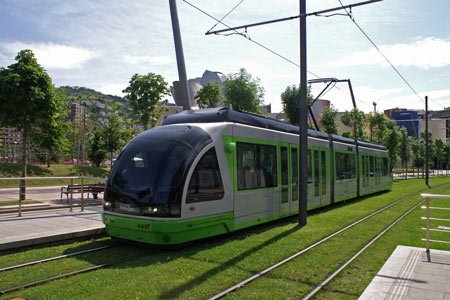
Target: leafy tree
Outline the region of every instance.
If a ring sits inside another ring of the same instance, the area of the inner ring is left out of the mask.
[[[22,154],[22,176],[26,177],[27,173],[28,149],[28,145],[35,128],[44,128],[51,127],[49,124],[55,121],[59,112],[59,107],[58,102],[55,98],[55,90],[50,77],[44,69],[40,66],[31,50],[21,50],[15,58],[17,62],[5,68],[0,68],[0,110],[4,115],[2,125],[6,127],[15,127],[21,134],[23,143]],[[24,188],[22,188],[20,199],[24,200]],[[25,187],[25,182],[22,182],[21,186]]]
[[[438,138],[434,140],[435,156],[437,160],[438,165],[436,166],[440,169],[442,169],[442,163],[445,162],[445,157],[444,142],[439,138]]]
[[[281,95],[281,100],[283,107],[283,111],[285,112],[286,116],[290,123],[297,125],[299,124],[299,106],[300,92],[300,88],[295,85],[287,86],[285,90]],[[308,88],[307,95],[307,100],[308,104],[312,104],[313,98]]]
[[[389,120],[385,114],[376,112],[375,113],[371,112],[372,113],[367,114],[366,118],[367,122],[367,126],[369,130],[369,138],[371,142],[380,143],[382,142],[384,134],[385,134],[386,130],[386,124]]]
[[[342,115],[341,119],[344,124],[345,125],[352,128],[353,130],[352,137],[356,139],[363,139],[364,137],[364,130],[366,119],[366,117],[363,111],[361,111],[356,108],[355,108],[351,111],[347,111]]]
[[[126,94],[124,98],[130,101],[130,105],[132,106],[134,114],[139,117],[139,121],[146,130],[156,125],[156,122],[164,112],[167,101],[162,98],[171,94],[167,83],[162,76],[150,72],[148,75],[144,75],[134,74],[131,79],[127,88],[122,91]]]
[[[338,134],[337,115],[337,111],[332,105],[330,106],[325,108],[325,109],[321,116],[320,120],[323,126],[323,130],[327,133],[332,134]]]
[[[419,172],[420,168],[423,168],[425,163],[425,147],[424,140],[420,139],[413,139],[411,145],[413,163],[413,167],[417,168],[418,175],[416,176],[419,177]]]
[[[131,137],[128,130],[124,130],[124,123],[118,115],[116,105],[113,105],[112,111],[107,115],[106,119],[106,123],[102,129],[103,141],[103,145],[105,149],[110,155],[110,161],[112,167],[113,157],[113,153],[118,150],[122,148]]]
[[[220,103],[221,102],[220,95],[220,89],[217,83],[216,84],[208,83],[207,83],[198,91],[195,97],[195,101],[196,99],[198,105],[201,109],[217,107]]]
[[[433,168],[433,161],[435,150],[434,144],[433,142],[432,135],[429,131],[428,136],[428,162],[429,168]],[[423,141],[424,145],[424,149],[426,145],[426,136],[425,132],[421,132],[421,137],[420,137]],[[426,154],[424,151],[424,159],[426,163],[425,153]]]
[[[224,105],[230,106],[234,109],[244,111],[257,113],[261,114],[260,106],[263,104],[264,88],[260,84],[260,78],[255,79],[242,67],[238,73],[230,74],[229,75],[224,88],[224,98],[225,96]]]
[[[394,121],[389,120],[386,124],[386,132],[383,138],[383,142],[382,144],[387,148],[389,156],[391,168],[392,170],[392,166],[396,163],[397,159],[398,151],[398,147],[400,139],[400,136],[398,128]]]
[[[88,150],[88,156],[89,160],[91,160],[95,166],[99,167],[106,157],[107,153],[104,146],[102,142],[102,134],[101,130],[95,130],[94,134],[90,140]]]
[[[448,176],[448,171],[450,164],[450,142],[446,142],[444,145],[444,153],[445,161],[444,159],[446,166],[447,174]]]
[[[68,148],[67,132],[70,125],[66,118],[68,114],[68,111],[64,94],[60,91],[56,91],[55,93],[54,102],[58,112],[49,117],[51,121],[41,125],[38,131],[35,131],[33,135],[33,141],[40,146],[36,148],[37,156],[41,157],[41,161],[46,162],[49,168],[51,160],[58,160],[60,153],[66,151]]]
[[[410,139],[407,132],[406,128],[402,127],[400,130],[400,140],[399,149],[398,153],[402,163],[405,168],[406,172],[406,177],[405,177],[407,180],[408,166],[408,161],[410,158],[411,154]]]

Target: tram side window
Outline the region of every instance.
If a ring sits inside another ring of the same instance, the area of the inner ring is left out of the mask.
[[[382,176],[386,176],[389,175],[389,170],[388,159],[389,158],[385,157],[380,158],[382,159],[382,165],[381,163],[382,171]]]
[[[355,178],[355,154],[349,153],[345,153],[337,152],[335,153],[336,169],[336,180],[339,180]]]
[[[224,189],[217,158],[215,149],[212,148],[203,156],[197,165],[193,173],[189,184],[186,203],[192,203],[197,202],[219,200],[223,198],[224,194]]]
[[[237,142],[237,176],[238,190],[245,190],[261,188],[277,187],[277,164],[276,147],[274,146],[244,143]]]
[[[307,157],[307,182],[308,184],[312,183],[312,155],[311,150],[308,150]]]
[[[374,177],[375,176],[374,172],[375,174],[374,169],[374,157],[372,156],[370,156],[370,177]]]

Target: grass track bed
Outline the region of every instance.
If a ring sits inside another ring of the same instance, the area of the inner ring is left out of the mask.
[[[159,250],[151,247],[125,246],[73,258],[53,262],[51,267],[36,265],[32,272],[27,267],[29,274],[13,274],[5,287],[18,284],[18,279],[24,282],[49,277],[65,268],[72,270],[124,257],[137,257],[132,260],[103,269],[48,283],[43,285],[4,295],[0,299],[10,299],[16,296],[28,299],[202,299],[210,297],[306,247],[318,240],[386,205],[410,193],[424,189],[423,180],[410,179],[394,183],[393,191],[314,211],[308,217],[308,225],[302,228],[297,226],[297,218],[293,217],[232,234],[196,242],[183,248],[167,250]],[[415,196],[375,216],[268,274],[226,297],[230,299],[298,299],[305,295],[396,218],[419,200],[421,196]],[[424,222],[419,218],[425,214],[423,210],[418,209],[401,221],[317,295],[317,299],[357,299],[361,293],[398,244],[423,247],[425,243],[420,240],[426,234],[420,229]],[[108,238],[94,241],[37,249],[0,256],[0,267],[29,261],[100,246],[110,242]],[[431,178],[431,186],[450,182],[449,178]],[[432,245],[436,248],[450,250],[447,245]],[[4,289],[4,278],[7,272],[1,275],[0,284]],[[439,193],[450,193],[448,189]]]

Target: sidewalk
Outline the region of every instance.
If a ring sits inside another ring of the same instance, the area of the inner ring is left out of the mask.
[[[431,248],[429,257],[424,248],[419,248],[402,246],[398,246],[393,253],[363,293],[359,299],[364,300],[395,299],[402,299],[433,300],[437,299],[444,300],[450,300],[450,251],[432,250]]]
[[[84,212],[80,212],[80,208],[74,208],[71,213],[67,207],[58,209],[35,211],[24,211],[22,217],[18,217],[17,212],[0,214],[0,251],[10,249],[40,244],[67,239],[104,233],[105,229],[101,219],[102,206],[91,206],[85,208]]]

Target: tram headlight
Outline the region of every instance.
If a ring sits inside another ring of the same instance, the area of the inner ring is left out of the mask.
[[[158,212],[158,208],[156,207],[150,207],[146,208],[147,213],[152,214],[154,214]]]
[[[107,208],[111,207],[112,204],[110,203],[112,202],[106,201],[105,200],[103,204],[105,208]]]

